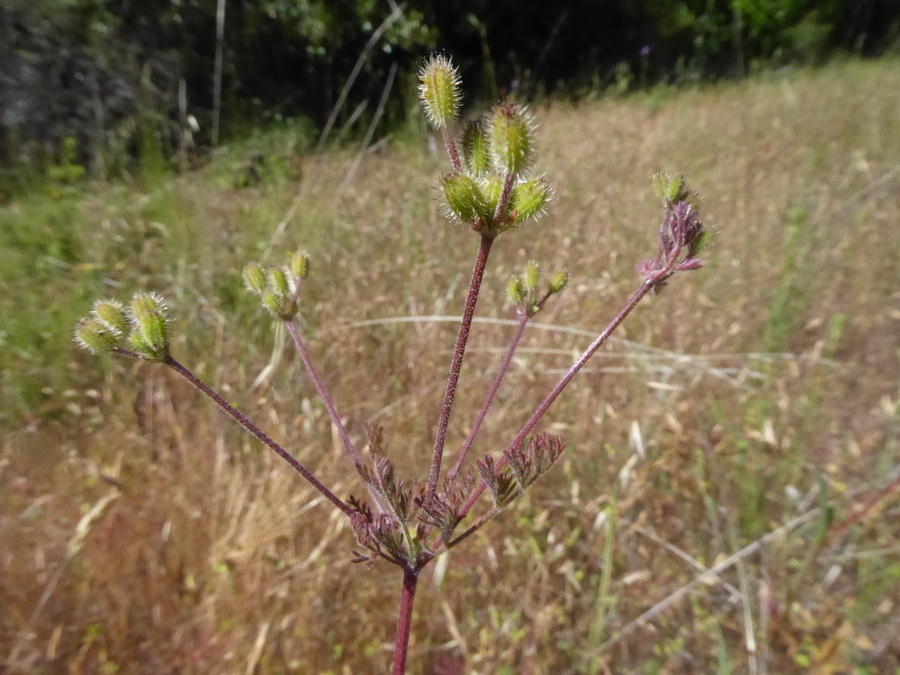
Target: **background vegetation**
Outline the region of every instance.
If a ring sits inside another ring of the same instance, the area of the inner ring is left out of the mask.
[[[894,673],[900,666],[900,490],[900,302],[895,281],[900,263],[900,68],[894,59],[763,73],[745,81],[539,105],[543,162],[559,196],[548,218],[497,243],[476,326],[450,442],[460,444],[510,335],[506,280],[529,259],[572,272],[571,285],[530,330],[483,439],[483,450],[502,442],[639,282],[632,265],[654,252],[658,210],[647,180],[658,169],[683,170],[706,196],[707,220],[720,232],[704,270],[683,278],[637,311],[611,346],[556,404],[546,424],[570,442],[561,466],[422,584],[413,633],[413,673],[744,672]],[[0,380],[4,431],[0,453],[0,649],[7,672],[387,672],[397,589],[384,583],[385,569],[351,567],[352,534],[291,472],[183,384],[153,366],[90,357],[71,344],[71,327],[96,296],[125,297],[138,288],[156,289],[172,301],[179,329],[173,350],[345,495],[360,484],[348,478],[339,443],[299,363],[241,285],[238,271],[247,259],[270,260],[299,245],[312,249],[315,272],[304,289],[303,314],[311,349],[355,435],[367,421],[382,424],[400,468],[425,471],[453,328],[436,317],[457,313],[476,242],[470,233],[447,224],[431,188],[443,161],[413,125],[384,142],[343,144],[329,153],[308,153],[314,137],[304,125],[285,125],[222,147],[201,169],[177,176],[148,164],[123,183],[84,182],[81,156],[62,154],[49,181],[0,209]]]
[[[874,56],[897,44],[900,33],[900,9],[892,0],[574,0],[552,7],[506,0],[407,1],[398,5],[392,0],[224,0],[6,0],[0,7],[0,194],[19,191],[63,159],[65,139],[74,139],[69,153],[99,178],[133,170],[135,160],[156,161],[173,156],[182,141],[188,113],[200,123],[191,140],[202,148],[214,141],[214,83],[218,6],[224,7],[222,78],[222,137],[242,137],[259,124],[303,116],[320,129],[339,101],[340,122],[359,120],[358,136],[373,117],[385,85],[391,81],[382,124],[394,129],[405,120],[413,78],[423,56],[438,46],[454,56],[472,93],[491,98],[515,88],[528,99],[543,92],[579,96],[610,84],[621,90],[662,81],[692,81],[723,76],[740,77],[762,65],[817,62],[838,50]],[[343,90],[359,65],[352,87]]]

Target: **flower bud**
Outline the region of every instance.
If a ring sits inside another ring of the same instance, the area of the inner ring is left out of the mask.
[[[94,354],[99,354],[111,352],[115,347],[117,342],[117,338],[109,329],[106,325],[96,318],[91,317],[80,320],[76,326],[74,332],[74,339],[80,346]]]
[[[537,288],[539,281],[539,269],[537,263],[533,261],[530,261],[525,268],[523,280],[525,286],[529,292],[533,293]]]
[[[567,271],[558,271],[552,278],[549,285],[549,291],[552,295],[558,293],[565,289],[569,280],[569,276]]]
[[[484,196],[478,185],[471,177],[464,173],[457,172],[445,176],[442,181],[442,186],[447,207],[451,215],[462,222],[473,223],[479,218],[484,218],[489,209]]]
[[[261,293],[265,290],[266,284],[266,276],[261,266],[255,263],[250,263],[245,265],[242,271],[242,275],[246,288],[252,292]]]
[[[98,300],[93,304],[92,315],[114,338],[120,338],[125,334],[128,328],[128,320],[121,303],[113,300]]]
[[[440,129],[446,127],[449,122],[457,117],[461,103],[460,77],[458,70],[452,63],[450,59],[443,55],[435,55],[428,59],[419,74],[419,92],[425,114],[433,126]]]
[[[487,134],[494,168],[504,174],[519,175],[528,168],[533,155],[533,122],[526,109],[512,102],[502,102],[495,107],[488,118]]]
[[[542,177],[517,183],[512,190],[510,200],[511,209],[515,211],[517,222],[521,222],[541,214],[553,191]]]
[[[510,279],[508,286],[508,294],[511,301],[517,304],[522,302],[527,298],[528,292],[524,282],[521,277],[515,276]]]
[[[479,119],[468,122],[462,136],[462,152],[465,165],[474,176],[481,176],[491,171],[491,158],[489,146],[483,122]]]
[[[309,272],[310,261],[310,257],[307,251],[303,250],[298,250],[292,254],[290,266],[291,271],[295,278],[304,279]]]

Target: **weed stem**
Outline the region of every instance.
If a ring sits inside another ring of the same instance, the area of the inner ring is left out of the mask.
[[[308,351],[293,321],[284,321],[288,329],[309,376],[313,383],[318,394],[325,406],[332,422],[338,430],[347,451],[357,469],[361,468],[361,462],[359,455],[352,442],[341,419],[333,405],[326,391],[319,375],[313,365]]]
[[[499,370],[489,390],[484,403],[460,452],[458,459],[448,475],[447,481],[452,483],[458,474],[471,447],[489,408],[492,403],[508,369],[514,354],[521,339],[530,316],[526,310],[520,309],[519,322],[509,347],[500,366]]]
[[[426,494],[426,498],[432,498],[436,493],[440,474],[443,451],[468,337],[487,261],[493,242],[493,237],[482,235],[456,344],[444,397],[434,448]]]
[[[408,567],[404,567],[404,574],[400,607],[395,644],[395,652],[392,675],[405,675],[406,665],[411,628],[413,607],[418,579],[418,572]]]
[[[271,448],[295,470],[299,473],[318,491],[349,517],[353,514],[352,509],[326,487],[293,456],[250,421],[239,411],[223,399],[220,395],[172,357],[168,355],[163,362],[214,402],[227,414],[259,440]]]
[[[597,337],[554,387],[509,445],[508,449],[515,449],[534,428],[552,404],[577,373],[591,357],[608,339],[615,330],[637,305],[641,300],[656,284],[659,280],[647,279],[632,296],[623,308],[612,321]],[[459,518],[464,518],[486,489],[486,485],[482,482],[465,503],[459,513]],[[497,469],[501,468],[506,464],[505,453],[497,463]]]

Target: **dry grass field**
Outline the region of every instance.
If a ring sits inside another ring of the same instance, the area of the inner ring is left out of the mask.
[[[411,647],[411,673],[900,673],[900,123],[900,62],[887,60],[771,74],[743,83],[540,106],[540,165],[558,192],[546,218],[500,237],[491,256],[447,447],[459,448],[512,333],[505,282],[531,258],[546,270],[569,269],[571,286],[548,305],[528,331],[476,449],[499,452],[570,363],[641,283],[633,265],[654,254],[660,209],[648,186],[656,170],[682,171],[704,197],[705,222],[718,232],[702,271],[676,276],[662,294],[647,299],[553,407],[541,426],[569,442],[560,464],[507,512],[425,573],[417,599]],[[70,341],[71,327],[98,296],[125,298],[140,287],[163,293],[177,318],[173,352],[344,496],[363,492],[292,347],[241,287],[240,267],[304,245],[314,256],[302,299],[303,331],[332,396],[356,439],[368,423],[381,424],[399,470],[424,480],[456,326],[440,317],[459,315],[478,237],[446,222],[434,186],[446,163],[414,132],[357,159],[353,148],[312,157],[288,129],[227,149],[202,169],[182,176],[13,201],[0,212],[2,442],[0,460],[0,673],[388,673],[401,579],[393,567],[351,565],[354,537],[347,523],[290,469],[165,368],[82,353]],[[240,188],[241,161],[260,152],[260,183]]]

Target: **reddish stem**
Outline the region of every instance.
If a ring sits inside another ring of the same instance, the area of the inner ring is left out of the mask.
[[[444,397],[434,448],[426,495],[430,498],[436,494],[440,474],[443,451],[468,337],[488,257],[494,239],[482,234],[479,248],[456,344]]]
[[[555,386],[509,445],[508,449],[515,449],[534,428],[552,404],[577,373],[597,350],[603,345],[614,331],[648,292],[653,288],[657,281],[652,279],[647,279],[632,296],[620,312],[571,367]],[[465,517],[486,489],[486,485],[482,482],[469,498],[458,514],[460,518]],[[505,455],[498,460],[496,465],[498,470],[506,464]]]
[[[458,152],[456,143],[445,127],[442,132],[442,137],[450,159],[454,171],[460,171],[462,167]]]
[[[318,491],[349,517],[353,514],[352,509],[327,488],[292,455],[251,422],[239,411],[228,403],[214,390],[198,378],[189,370],[169,355],[163,362],[184,378],[214,402],[227,414],[259,440],[271,448],[295,470],[299,473]]]
[[[489,390],[485,401],[461,450],[458,459],[448,475],[447,481],[452,482],[456,478],[491,405],[507,372],[513,356],[522,337],[527,323],[530,317],[526,310],[520,308],[520,320],[505,356],[500,366],[499,371]]]
[[[413,607],[418,578],[418,572],[405,566],[400,607],[395,644],[395,652],[392,675],[405,675],[409,641],[411,631]]]
[[[338,430],[343,442],[350,457],[357,468],[361,468],[361,460],[343,424],[326,391],[319,375],[313,366],[309,353],[293,321],[285,321],[285,322],[309,376],[313,383],[318,394],[325,406],[332,422]]]

